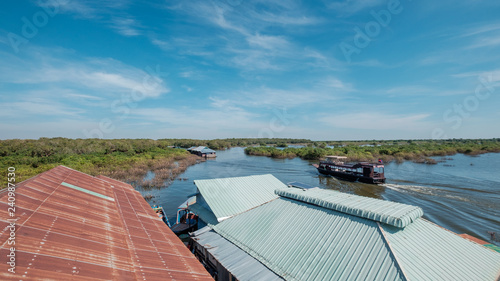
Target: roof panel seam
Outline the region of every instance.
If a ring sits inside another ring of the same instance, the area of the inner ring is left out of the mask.
[[[382,239],[387,246],[390,250],[390,254],[394,257],[394,260],[396,265],[400,271],[403,278],[403,280],[408,280],[407,274],[406,273],[402,266],[402,264],[398,257],[397,257],[396,253],[392,247],[388,239],[385,234],[384,230],[378,221],[377,223],[376,221],[378,230],[379,231],[382,238]]]

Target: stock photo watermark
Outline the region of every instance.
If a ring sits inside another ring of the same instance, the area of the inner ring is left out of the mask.
[[[16,180],[15,167],[9,167],[7,170],[7,180],[8,184],[7,189],[7,212],[8,216],[7,220],[8,224],[3,231],[8,231],[9,235],[7,241],[8,250],[7,259],[7,264],[9,265],[8,272],[15,273],[16,265],[16,247],[15,249],[16,241],[16,223],[17,219],[15,218],[16,212],[16,196],[15,198]]]
[[[464,98],[461,103],[457,103],[453,104],[452,108],[446,110],[443,114],[443,121],[447,124],[449,124],[452,130],[458,130],[466,119],[470,118],[472,113],[478,110],[481,101],[484,101],[490,98],[495,91],[493,83],[494,81],[492,72],[479,76],[478,79],[479,83],[477,84],[473,94],[471,94]],[[435,128],[432,132],[431,139],[449,139],[444,128]]]
[[[259,131],[258,136],[258,138],[273,138],[275,137],[275,133],[278,133],[283,132],[290,123],[291,119],[295,117],[294,116],[290,114],[287,113],[287,109],[284,107],[279,110],[275,109],[273,109],[273,113],[274,115],[269,122],[269,123],[268,127],[263,128]]]
[[[40,29],[44,28],[49,23],[50,19],[58,14],[62,5],[68,4],[69,0],[58,0],[50,1],[46,0],[42,2],[39,10],[34,13],[31,17],[22,17],[21,20],[22,24],[18,33],[13,32],[9,32],[7,36],[9,40],[10,44],[12,48],[15,53],[19,53],[19,49],[21,45],[26,44],[33,38],[38,35]]]
[[[82,131],[86,138],[103,138],[107,134],[111,134],[116,129],[115,122],[126,119],[130,114],[132,109],[136,108],[139,102],[143,101],[148,96],[147,93],[158,90],[161,86],[163,81],[160,77],[164,77],[168,76],[168,73],[164,73],[160,71],[160,67],[158,64],[154,70],[149,66],[145,68],[147,73],[143,78],[142,83],[140,86],[133,89],[127,94],[123,94],[120,98],[113,101],[110,106],[111,112],[117,114],[116,119],[104,118],[101,120],[94,129],[90,130],[85,129]]]
[[[352,60],[351,56],[354,54],[360,54],[362,50],[370,45],[371,41],[381,33],[382,29],[388,27],[392,20],[392,16],[400,14],[403,10],[400,0],[389,0],[387,3],[386,9],[382,9],[378,11],[371,10],[370,13],[374,20],[370,21],[365,24],[363,29],[357,26],[354,29],[355,34],[349,42],[343,41],[339,46],[347,62],[350,63]]]

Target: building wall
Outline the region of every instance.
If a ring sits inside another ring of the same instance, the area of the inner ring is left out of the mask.
[[[217,281],[233,281],[238,280],[229,272],[201,245],[192,239],[191,239],[189,243],[193,253],[198,260],[205,266],[205,268],[213,278]]]

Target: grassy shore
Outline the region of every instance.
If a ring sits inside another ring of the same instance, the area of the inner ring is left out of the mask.
[[[258,155],[279,158],[298,158],[316,160],[328,155],[348,156],[349,161],[375,161],[382,158],[385,162],[410,160],[416,162],[432,164],[436,161],[428,157],[452,155],[458,153],[473,155],[490,152],[500,152],[500,139],[407,140],[361,141],[313,141],[305,139],[224,139],[208,140],[174,139],[153,140],[149,139],[117,139],[113,140],[50,138],[42,138],[37,140],[0,140],[0,169],[5,176],[1,178],[1,187],[7,187],[7,169],[15,166],[17,183],[60,165],[64,165],[91,175],[104,175],[145,188],[161,187],[167,185],[190,166],[203,159],[190,154],[183,149],[171,148],[171,146],[186,147],[199,145],[208,146],[213,149],[223,149],[236,146],[250,146],[244,151],[249,155]],[[156,175],[153,179],[143,180],[150,170]],[[301,148],[286,147],[288,144],[301,144],[307,147]],[[270,145],[287,148],[281,150]],[[255,147],[250,145],[261,145]]]
[[[289,147],[281,150],[275,147],[262,146],[256,147],[249,147],[245,149],[245,153],[249,155],[266,156],[276,158],[292,158],[299,157],[303,159],[313,160],[317,160],[328,155],[348,156],[348,161],[374,161],[381,159],[387,162],[394,161],[401,162],[407,160],[421,163],[434,164],[437,162],[430,156],[442,156],[453,155],[459,153],[470,155],[475,155],[492,152],[500,152],[500,139],[462,140],[424,140],[365,142],[334,142],[334,148],[327,147],[327,142],[316,142],[314,146],[309,143],[307,147],[297,148]]]
[[[38,140],[8,140],[0,141],[0,168],[5,176],[9,167],[15,167],[16,181],[20,182],[59,165],[63,165],[94,176],[103,175],[127,182],[135,186],[139,185],[144,188],[161,187],[173,180],[190,166],[202,160],[201,158],[181,149],[169,148],[170,142],[166,141],[142,139],[138,140],[108,140],[88,139],[42,138]],[[143,180],[149,170],[156,174],[152,180]],[[1,188],[7,187],[7,175],[1,179]]]

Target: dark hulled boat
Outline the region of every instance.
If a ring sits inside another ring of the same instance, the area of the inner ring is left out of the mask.
[[[321,174],[330,175],[339,178],[351,181],[356,181],[373,184],[385,183],[384,169],[384,165],[380,163],[375,164],[366,162],[361,162],[353,164],[347,164],[343,162],[348,157],[340,156],[327,156],[325,160],[326,161],[322,161],[318,164],[312,164]]]

